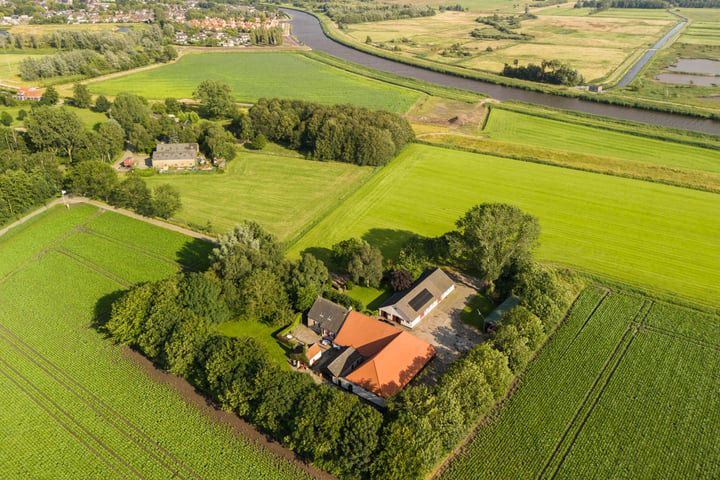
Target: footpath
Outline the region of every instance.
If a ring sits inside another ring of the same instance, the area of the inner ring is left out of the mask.
[[[37,215],[58,205],[64,204],[68,206],[72,204],[89,204],[97,207],[103,210],[110,211],[170,230],[184,234],[191,237],[205,240],[216,243],[217,239],[211,236],[204,234],[182,227],[164,222],[160,220],[143,216],[119,207],[114,207],[99,201],[93,200],[83,197],[79,197],[71,195],[66,195],[64,199],[60,198],[54,200],[44,206],[39,208],[18,220],[0,229],[0,237],[13,228],[26,222]]]

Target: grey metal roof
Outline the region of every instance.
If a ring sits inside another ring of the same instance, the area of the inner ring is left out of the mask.
[[[308,319],[317,322],[320,327],[331,332],[336,333],[339,331],[349,311],[347,308],[330,301],[322,297],[318,297],[308,313]]]
[[[174,160],[195,159],[197,156],[199,148],[197,143],[179,143],[177,144],[158,144],[152,157],[153,161]]]
[[[521,299],[515,296],[510,296],[491,313],[485,318],[485,323],[488,325],[494,325],[501,321],[504,315],[509,311],[520,303]]]
[[[413,285],[409,290],[395,294],[386,301],[380,308],[392,306],[410,320],[416,318],[418,314],[426,309],[435,299],[439,297],[453,285],[452,281],[439,267],[434,270],[425,272]]]
[[[356,349],[350,346],[343,349],[338,356],[333,359],[325,368],[332,376],[340,377],[347,373],[356,361],[364,359],[363,355],[359,353]]]

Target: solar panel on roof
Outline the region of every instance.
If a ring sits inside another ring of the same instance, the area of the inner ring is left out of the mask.
[[[410,306],[413,310],[417,311],[423,306],[431,299],[433,298],[433,294],[426,289],[424,289],[413,298],[413,299],[408,302]]]

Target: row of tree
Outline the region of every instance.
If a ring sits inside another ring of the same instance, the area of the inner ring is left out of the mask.
[[[505,64],[501,74],[507,77],[515,78],[537,82],[570,86],[575,86],[581,84],[584,80],[581,74],[570,66],[557,60],[543,60],[540,66],[532,63],[525,66],[519,65],[516,59],[513,65]]]
[[[307,310],[317,294],[327,288],[328,271],[323,264],[307,253],[298,262],[285,261],[281,246],[255,223],[247,222],[222,237],[211,257],[214,265],[206,272],[181,275],[136,287],[115,303],[105,328],[119,341],[141,351],[159,365],[186,379],[228,410],[233,411],[319,467],[341,478],[396,479],[419,479],[446,454],[450,452],[507,391],[514,377],[522,372],[535,351],[540,348],[568,306],[570,297],[555,275],[532,262],[532,252],[539,234],[537,219],[507,205],[485,204],[473,208],[457,221],[458,229],[439,238],[416,241],[404,249],[397,263],[410,273],[442,257],[479,273],[503,295],[513,293],[522,297],[522,304],[509,312],[490,340],[475,347],[451,365],[450,369],[433,386],[411,385],[389,401],[389,408],[382,414],[343,390],[315,385],[307,375],[287,371],[274,363],[256,341],[246,338],[228,338],[217,334],[214,326],[237,317],[253,318],[280,325],[290,320],[282,310]],[[333,248],[336,262],[348,261],[347,270],[368,245],[355,239],[339,243]]]
[[[283,44],[283,30],[282,26],[276,26],[271,28],[257,27],[249,31],[249,40],[252,45],[263,46],[278,46]]]
[[[329,106],[297,100],[266,99],[262,98],[245,114],[238,115],[231,124],[231,130],[240,140],[250,140],[260,133],[269,140],[283,144],[291,148],[306,151],[310,157],[324,161],[339,161],[363,165],[385,165],[414,139],[414,132],[407,121],[398,115],[384,111],[371,110],[351,105],[339,105]]]
[[[387,4],[383,5],[375,3],[368,5],[343,5],[326,3],[320,7],[320,11],[339,24],[353,24],[369,22],[374,22],[434,16],[437,12],[434,8],[428,5],[423,6],[404,4],[406,5]]]
[[[176,58],[177,54],[173,46],[168,44],[157,24],[135,29],[123,34],[119,34],[106,31],[98,32],[75,30],[60,30],[40,36],[29,36],[32,45],[36,48],[43,45],[61,50],[52,55],[26,57],[19,64],[20,76],[26,81],[78,74],[89,76],[95,76],[103,73],[134,68],[158,62],[167,62]],[[19,34],[6,41],[13,41],[17,45],[24,46],[24,39]]]

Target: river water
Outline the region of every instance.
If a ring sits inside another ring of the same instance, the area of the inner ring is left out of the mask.
[[[292,16],[293,35],[306,45],[312,48],[361,65],[407,77],[418,79],[441,85],[469,90],[482,93],[498,100],[515,100],[544,105],[556,108],[581,112],[669,127],[691,130],[720,135],[720,121],[701,119],[680,115],[649,111],[635,108],[617,106],[529,91],[455,76],[408,65],[365,53],[343,45],[332,40],[324,34],[317,18],[304,12],[283,8],[282,10]]]

